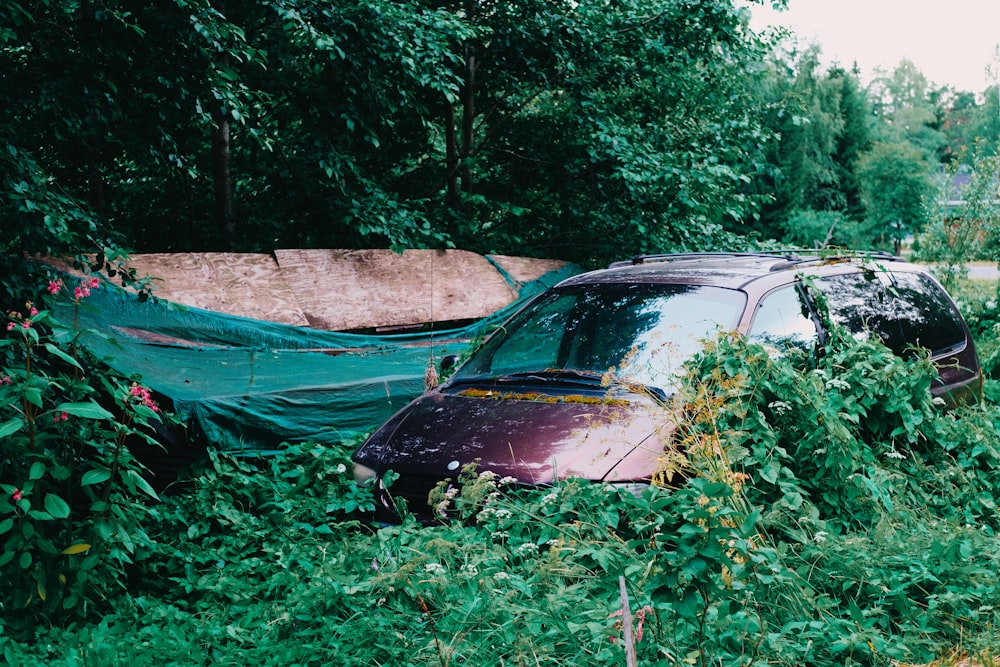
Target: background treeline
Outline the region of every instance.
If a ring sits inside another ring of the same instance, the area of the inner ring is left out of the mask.
[[[977,137],[991,150],[1000,131],[997,90],[956,91],[934,86],[908,62],[866,87],[853,70],[822,65],[816,48],[792,53],[774,50],[772,36],[752,32],[747,8],[730,0],[617,0],[612,2],[432,0],[319,3],[306,0],[176,0],[160,3],[13,0],[0,6],[0,253],[75,252],[118,246],[139,251],[266,251],[276,247],[447,247],[568,259],[591,265],[636,252],[733,246],[732,234],[799,244],[885,247],[922,225],[931,176],[947,164],[972,163]]]

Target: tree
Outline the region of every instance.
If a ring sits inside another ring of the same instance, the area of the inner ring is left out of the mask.
[[[484,252],[556,255],[595,263],[635,251],[711,245],[723,222],[751,216],[756,201],[740,190],[758,168],[765,137],[747,94],[764,47],[747,26],[747,14],[730,0],[616,0],[594,5],[566,1],[375,0],[333,5],[304,0],[260,0],[244,3],[186,0],[155,4],[52,2],[34,6],[16,0],[1,9],[0,62],[6,94],[0,124],[4,146],[33,160],[42,180],[48,179],[138,250],[264,250],[279,246],[461,246]]]
[[[891,241],[894,252],[899,253],[902,241],[908,233],[920,231],[926,218],[924,204],[931,190],[930,169],[924,152],[908,142],[878,142],[858,160],[858,172],[868,220],[877,231],[878,237],[877,243],[883,247]]]
[[[835,66],[820,72],[820,47],[813,45],[799,54],[774,54],[766,79],[758,90],[768,109],[764,123],[777,139],[768,145],[768,166],[755,184],[758,193],[771,195],[771,201],[764,206],[757,228],[765,237],[786,238],[788,242],[808,236],[814,241],[843,242],[842,238],[826,238],[826,229],[816,240],[815,234],[789,229],[790,222],[821,219],[838,220],[845,216],[856,219],[863,217],[860,189],[855,167],[859,155],[870,146],[871,108],[861,88],[857,75]],[[808,212],[820,212],[830,215],[810,216]]]
[[[884,121],[877,126],[882,130],[880,140],[888,142],[908,142],[922,150],[929,160],[940,160],[947,155],[947,141],[941,129],[943,121],[943,109],[939,103],[947,97],[945,89],[933,89],[921,71],[909,60],[903,59],[890,74],[878,77],[869,85],[869,95],[875,107],[875,113]]]

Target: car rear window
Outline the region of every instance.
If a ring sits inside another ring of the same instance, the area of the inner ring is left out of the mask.
[[[859,337],[876,336],[897,355],[906,356],[908,348],[914,346],[928,349],[934,357],[954,351],[964,345],[966,339],[960,316],[951,301],[939,286],[928,276],[916,273],[892,273],[892,284],[886,286],[874,271],[857,274],[848,274],[817,279],[816,285],[826,295],[832,320]]]

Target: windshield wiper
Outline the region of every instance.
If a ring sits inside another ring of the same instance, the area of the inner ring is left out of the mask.
[[[603,374],[592,371],[588,371],[569,369],[550,369],[510,373],[493,378],[500,381],[512,380],[517,381],[529,380],[545,382],[566,382],[574,384],[583,384],[587,386],[602,386]]]

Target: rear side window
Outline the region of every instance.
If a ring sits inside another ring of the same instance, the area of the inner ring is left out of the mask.
[[[955,352],[966,344],[966,334],[961,322],[961,316],[951,300],[931,278],[925,275],[912,273],[893,274],[896,283],[891,290],[896,298],[896,310],[903,336],[910,343],[928,349],[934,357]]]
[[[868,272],[827,277],[816,280],[816,284],[826,296],[833,321],[849,330],[856,337],[868,338],[874,336],[879,339],[896,354],[904,356],[908,347],[916,346],[928,349],[934,357],[954,351],[965,344],[965,334],[959,314],[950,300],[933,280],[923,274],[909,273],[892,274],[891,284],[884,284],[877,273]]]

